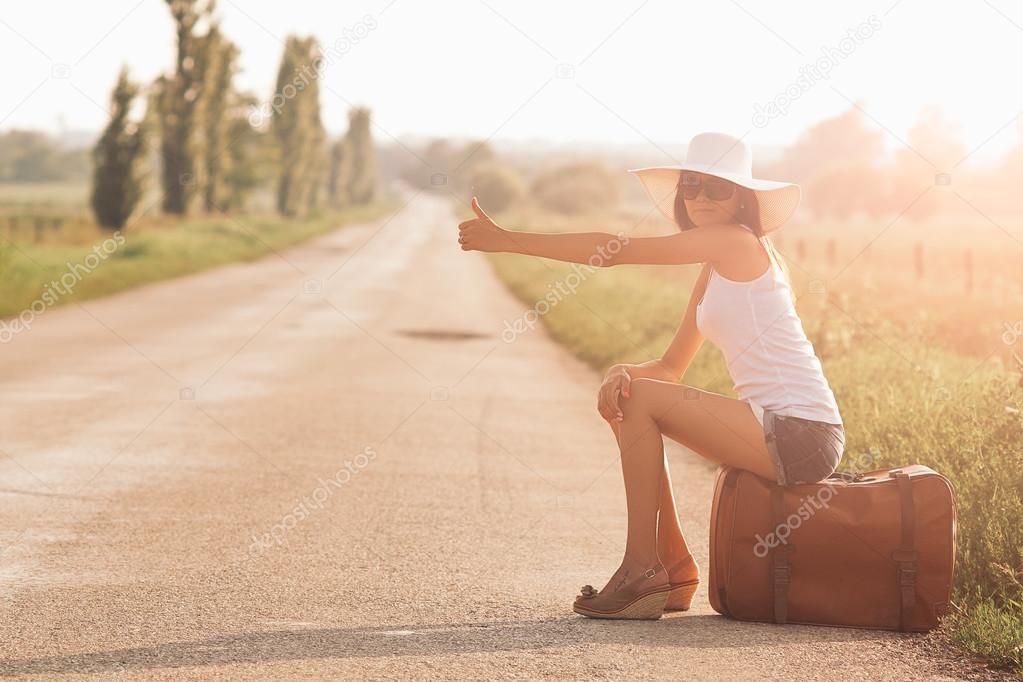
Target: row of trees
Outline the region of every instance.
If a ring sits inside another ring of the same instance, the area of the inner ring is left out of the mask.
[[[403,180],[413,186],[425,189],[442,189],[463,197],[477,196],[482,205],[498,213],[527,198],[547,210],[563,214],[594,213],[612,210],[622,197],[621,187],[630,181],[623,172],[612,170],[604,161],[594,158],[566,158],[560,162],[550,158],[537,158],[532,154],[512,160],[499,157],[493,148],[485,141],[470,141],[457,145],[445,139],[434,139],[424,146],[414,162],[408,160],[399,172]]]
[[[1012,149],[1002,162],[986,170],[972,170],[961,165],[971,155],[958,127],[946,118],[939,106],[927,106],[889,159],[884,153],[885,131],[865,117],[861,102],[838,115],[821,121],[806,130],[774,165],[760,169],[766,177],[778,177],[801,183],[804,187],[807,206],[821,217],[845,219],[859,213],[873,219],[892,214],[903,214],[913,220],[922,221],[949,210],[962,208],[962,203],[948,192],[926,190],[939,186],[962,186],[969,180],[993,187],[1014,185],[1015,180],[1005,181],[1015,163],[1023,172],[1023,146]]]
[[[136,121],[131,112],[142,90],[123,68],[111,97],[111,120],[93,151],[92,205],[99,224],[116,230],[124,226],[144,194],[151,154],[157,157],[163,212],[182,216],[194,211],[225,212],[242,208],[251,192],[273,178],[276,182],[276,209],[285,216],[301,216],[322,206],[324,196],[332,208],[373,201],[376,189],[376,173],[368,109],[350,111],[348,133],[331,145],[321,120],[318,75],[325,63],[315,38],[288,37],[270,106],[260,111],[256,96],[238,90],[234,84],[240,49],[222,33],[215,11],[215,0],[166,0],[176,27],[177,49],[174,72],[158,77],[147,90],[145,115]]]
[[[473,192],[485,206],[489,206],[495,211],[504,210],[528,196],[539,206],[556,213],[567,214],[599,213],[613,210],[619,201],[621,180],[605,163],[595,160],[579,160],[554,166],[541,171],[528,183],[514,167],[495,163],[488,163],[475,169],[471,177]]]

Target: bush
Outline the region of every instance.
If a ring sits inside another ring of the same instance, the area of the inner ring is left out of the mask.
[[[613,174],[602,164],[594,162],[577,162],[555,168],[542,174],[533,182],[531,190],[533,196],[545,208],[562,213],[583,213],[608,209],[616,205],[619,199],[619,187]]]
[[[522,198],[526,190],[525,185],[519,174],[513,169],[493,163],[488,163],[473,169],[470,177],[473,194],[477,197],[481,205],[495,212],[503,211]]]

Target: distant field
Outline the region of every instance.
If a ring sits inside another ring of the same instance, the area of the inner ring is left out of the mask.
[[[87,207],[89,196],[89,184],[82,182],[51,182],[47,183],[0,183],[0,210],[18,207],[46,207],[79,209]]]
[[[843,266],[830,264],[825,251],[828,238],[843,238],[837,226],[820,226],[805,236],[808,254],[802,263],[790,264],[804,326],[822,361],[846,422],[848,439],[845,462],[869,461],[882,468],[921,462],[948,476],[956,489],[960,524],[954,601],[961,610],[946,620],[945,631],[967,649],[1023,671],[1023,435],[1023,389],[1010,357],[1013,350],[1023,356],[1023,334],[1012,333],[1014,321],[1023,318],[1023,299],[1017,289],[1023,271],[1010,267],[1016,252],[998,261],[999,234],[973,243],[976,253],[994,254],[983,270],[990,289],[978,285],[970,295],[955,281],[954,273],[939,271],[918,280],[910,262],[908,276],[895,248],[887,252],[881,239],[868,259],[858,260],[821,293],[809,293],[808,281]],[[699,266],[625,266],[589,272],[573,295],[565,296],[540,318],[553,337],[599,372],[617,362],[639,362],[660,356],[674,333],[684,311]],[[496,253],[490,257],[498,275],[529,310],[573,271],[567,263]],[[530,230],[589,230],[635,234],[635,222],[626,217],[575,220],[524,212],[494,218],[503,225]],[[727,395],[735,395],[722,355],[706,342],[685,375],[685,382]],[[782,237],[783,251],[788,256],[801,232],[796,229]],[[945,243],[945,257],[963,244]],[[940,255],[942,241],[931,244]]]
[[[377,204],[336,212],[327,212],[304,219],[286,219],[275,215],[197,216],[181,220],[168,217],[155,217],[132,224],[125,231],[122,243],[113,244],[113,233],[97,228],[88,217],[53,228],[48,222],[41,232],[44,239],[34,240],[34,217],[28,213],[29,227],[0,235],[7,237],[0,242],[0,317],[17,316],[41,300],[47,306],[96,297],[134,286],[198,271],[219,265],[258,258],[274,250],[284,248],[349,223],[372,219],[399,205],[392,199],[386,199]],[[53,187],[37,186],[21,192],[0,184],[8,195],[17,195],[17,205],[24,209],[21,199],[31,195],[41,202],[73,209],[74,189],[69,184]],[[80,273],[94,247],[107,244],[112,252],[64,292],[54,297],[49,283],[60,280],[74,266]],[[5,205],[0,198],[0,216]]]
[[[75,244],[85,245],[103,239],[107,233],[96,225],[90,206],[90,190],[88,182],[53,182],[49,183],[0,183],[0,237],[8,241],[20,243]],[[178,218],[160,215],[161,193],[152,185],[145,197],[140,201],[135,215],[125,229],[130,230],[177,223]],[[247,203],[253,209],[249,212],[261,215],[274,213],[272,192],[266,189],[254,190]]]

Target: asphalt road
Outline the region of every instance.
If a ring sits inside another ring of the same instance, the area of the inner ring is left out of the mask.
[[[458,249],[454,214],[445,198],[420,193],[392,217],[345,228],[285,253],[46,312],[0,351],[0,676],[243,679],[533,678],[830,679],[957,679],[977,669],[948,656],[928,637],[846,629],[739,623],[713,613],[702,584],[691,611],[652,622],[595,621],[573,614],[570,605],[582,584],[603,585],[620,560],[626,531],[624,493],[612,433],[594,409],[598,377],[535,329],[507,343],[500,334],[526,310],[497,283],[483,255]],[[713,467],[672,443],[668,450],[684,524],[704,574]]]

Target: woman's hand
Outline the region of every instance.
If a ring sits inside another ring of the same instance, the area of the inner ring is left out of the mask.
[[[609,369],[599,390],[597,408],[601,416],[609,422],[620,422],[624,417],[619,405],[620,398],[628,398],[631,378],[624,365],[614,365]]]
[[[463,222],[459,224],[459,242],[463,251],[475,250],[486,252],[511,251],[514,244],[507,230],[500,228],[482,209],[479,205],[475,195],[470,204],[477,217]]]

